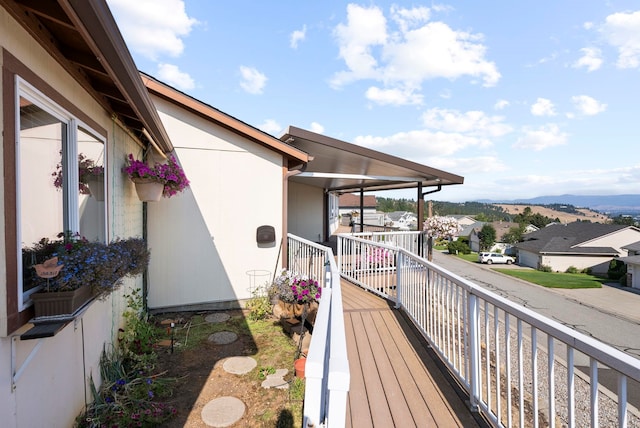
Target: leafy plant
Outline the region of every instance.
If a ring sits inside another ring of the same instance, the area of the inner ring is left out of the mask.
[[[305,303],[319,300],[321,296],[322,290],[317,281],[307,277],[306,275],[300,275],[284,269],[278,277],[274,281],[271,294],[283,301],[289,303]]]
[[[142,300],[138,290],[126,296],[128,307],[124,314],[125,321],[119,344],[108,352],[103,350],[100,361],[100,372],[103,384],[97,389],[92,378],[90,378],[93,402],[87,406],[85,412],[76,418],[76,427],[81,428],[145,426],[149,427],[158,426],[176,414],[175,408],[157,400],[171,396],[175,379],[163,377],[162,373],[154,373],[154,364],[157,358],[152,345],[155,337],[154,328],[145,315],[142,315]]]
[[[265,319],[272,313],[272,309],[270,299],[266,287],[259,287],[251,293],[253,293],[251,299],[247,302],[246,306],[249,311],[249,318],[254,321],[259,320]]]
[[[98,297],[104,297],[120,286],[122,278],[129,276],[135,276],[145,271],[149,262],[150,254],[145,241],[140,238],[117,239],[109,244],[89,241],[85,238],[70,232],[58,233],[58,239],[54,240],[43,238],[31,247],[27,247],[22,249],[24,280],[31,288],[41,286],[44,291],[50,292],[74,290],[84,285],[90,285],[94,294]],[[37,266],[47,262],[59,268],[59,273],[53,277],[46,276],[42,277],[38,275]]]
[[[167,198],[171,197],[185,190],[190,184],[183,169],[178,163],[174,156],[170,156],[166,163],[156,163],[152,166],[145,162],[135,159],[131,153],[127,158],[127,164],[122,170],[133,180],[139,179],[156,181],[164,184],[163,196]]]
[[[97,177],[104,174],[104,167],[100,165],[97,165],[95,161],[87,157],[82,153],[78,153],[78,167],[79,193],[89,195],[90,191],[89,187],[87,183],[92,176]],[[62,189],[64,178],[62,160],[56,166],[56,171],[52,175],[54,178],[53,185],[58,189]],[[62,157],[62,152],[59,153]]]

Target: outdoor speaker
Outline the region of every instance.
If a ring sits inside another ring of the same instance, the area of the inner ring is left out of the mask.
[[[256,239],[258,244],[268,244],[275,243],[276,238],[275,237],[275,231],[274,226],[264,225],[257,228]]]

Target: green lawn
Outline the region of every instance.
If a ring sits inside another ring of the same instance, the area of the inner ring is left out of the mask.
[[[495,271],[508,275],[533,283],[549,288],[563,288],[567,289],[588,288],[601,288],[603,283],[608,280],[590,275],[584,274],[571,274],[565,273],[543,272],[534,270],[494,268]]]
[[[536,284],[550,288],[564,288],[568,289],[587,288],[602,288],[602,283],[609,280],[585,274],[571,274],[565,273],[545,272],[529,269],[517,269],[493,268],[493,270]],[[469,254],[459,254],[456,256],[467,261],[477,263],[478,257],[477,253],[473,252]]]

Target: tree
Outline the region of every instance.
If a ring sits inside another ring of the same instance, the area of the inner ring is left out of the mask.
[[[617,215],[619,216],[612,218],[612,223],[617,225],[636,226],[638,225],[636,221],[635,221],[633,217],[629,216]]]
[[[428,260],[432,261],[432,254],[433,238],[440,238],[451,239],[457,235],[462,229],[462,228],[456,219],[452,217],[433,216],[428,218],[425,222],[423,227],[428,237]],[[495,229],[494,234],[495,236]]]
[[[480,246],[481,250],[489,250],[493,245],[496,241],[496,231],[494,227],[489,224],[485,224],[480,231],[478,235],[480,242]]]
[[[515,226],[510,228],[509,231],[504,234],[501,239],[504,243],[514,244],[523,240],[523,236],[525,229],[525,225]]]

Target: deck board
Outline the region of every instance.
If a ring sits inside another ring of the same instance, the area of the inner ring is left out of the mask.
[[[351,377],[346,423],[346,427],[477,427],[482,426],[473,416],[458,393],[431,354],[425,349],[423,340],[401,314],[387,301],[348,282],[343,280],[342,288],[347,348]]]

